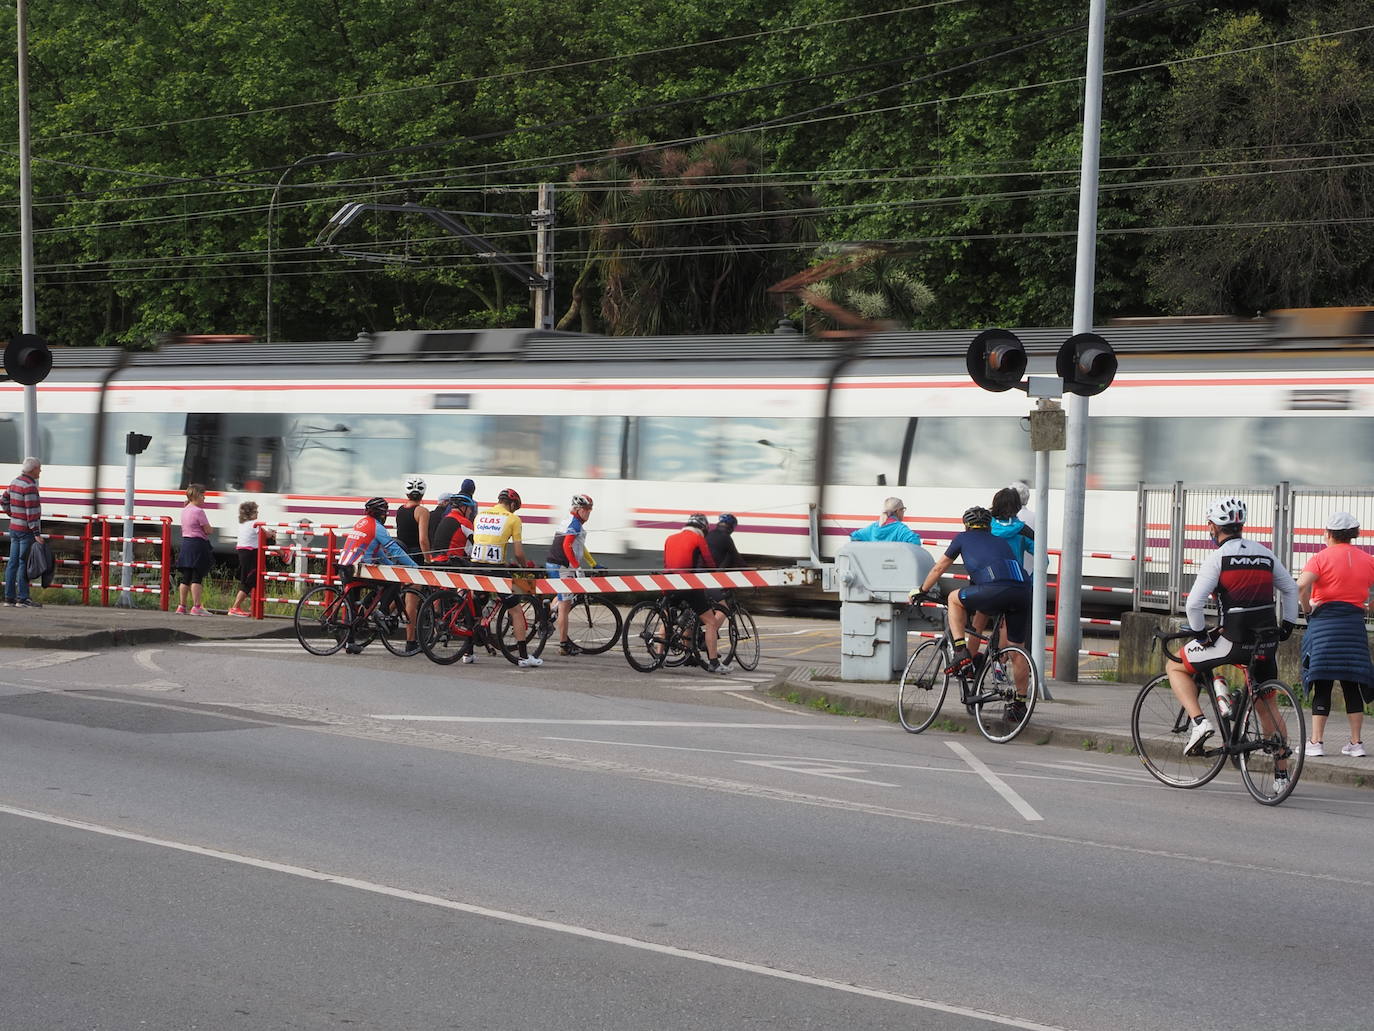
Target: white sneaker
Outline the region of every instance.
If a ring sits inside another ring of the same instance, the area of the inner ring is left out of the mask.
[[[1342,754],[1349,757],[1365,757],[1367,754],[1362,742],[1350,742],[1342,747]]]
[[[1320,757],[1324,756],[1324,747],[1322,742],[1314,742],[1310,740],[1305,743],[1305,751],[1304,753],[1306,757]]]
[[[531,668],[543,666],[542,658],[530,656],[519,660],[516,665],[522,668]]]
[[[1201,747],[1205,741],[1215,733],[1215,728],[1205,716],[1200,722],[1194,722],[1185,750],[1185,755],[1193,755],[1201,751]]]
[[[464,664],[473,664],[475,661],[475,655],[472,653],[464,653],[461,657],[461,662]]]

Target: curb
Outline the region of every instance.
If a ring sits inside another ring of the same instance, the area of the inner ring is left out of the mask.
[[[828,681],[823,688],[807,680],[793,680],[784,672],[759,686],[755,690],[783,701],[792,701],[822,711],[832,705],[842,710],[838,715],[878,719],[898,724],[895,702],[844,693],[843,686]],[[1036,715],[1018,742],[1039,745],[1051,745],[1082,751],[1134,755],[1134,744],[1129,733],[1114,733],[1088,728],[1076,728],[1038,723]],[[1359,788],[1374,788],[1374,772],[1306,758],[1300,780]],[[946,704],[940,718],[957,725],[965,732],[978,732],[975,723],[962,706]]]
[[[86,650],[115,647],[125,647],[174,642],[225,641],[282,638],[294,638],[294,629],[288,626],[266,630],[260,633],[224,637],[205,636],[170,627],[117,628],[73,633],[60,636],[0,634],[0,648],[35,648],[61,650]]]

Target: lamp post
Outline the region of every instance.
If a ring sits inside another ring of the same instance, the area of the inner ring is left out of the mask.
[[[325,164],[356,157],[352,152],[332,151],[327,153],[311,155],[298,159],[286,167],[275,186],[270,198],[267,215],[266,278],[266,305],[265,334],[266,342],[272,342],[273,336],[272,281],[273,259],[273,219],[276,205],[282,188],[286,180],[296,169],[310,165]]]

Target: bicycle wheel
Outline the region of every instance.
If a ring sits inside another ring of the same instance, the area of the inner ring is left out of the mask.
[[[518,663],[520,656],[519,646],[523,642],[528,656],[537,657],[542,653],[551,631],[543,601],[528,595],[508,595],[501,603],[494,621],[496,642],[502,654],[512,663]],[[524,635],[516,633],[516,612],[524,617]]]
[[[1167,674],[1161,674],[1142,687],[1134,702],[1131,718],[1131,732],[1134,746],[1143,764],[1154,777],[1166,785],[1181,788],[1196,788],[1209,782],[1221,771],[1227,755],[1214,736],[1199,755],[1186,755],[1185,750],[1191,729],[1189,717],[1173,694]],[[1214,711],[1213,716],[1217,722],[1221,718]]]
[[[297,638],[306,651],[313,655],[324,656],[334,654],[345,645],[355,614],[350,603],[337,587],[322,585],[311,589],[298,601],[293,620]]]
[[[617,607],[607,599],[593,595],[583,595],[575,598],[568,613],[568,637],[584,654],[601,654],[611,649],[619,641],[622,630],[622,617]]]
[[[1266,681],[1256,687],[1240,733],[1240,766],[1242,779],[1247,789],[1255,800],[1266,805],[1279,805],[1291,794],[1300,777],[1304,759],[1305,721],[1301,702],[1290,687],[1278,681]],[[1286,777],[1277,776],[1280,771],[1286,772]]]
[[[627,661],[632,668],[643,673],[655,671],[663,665],[666,657],[668,630],[664,609],[655,601],[644,601],[635,605],[625,618],[621,643]]]
[[[473,638],[472,610],[466,592],[438,591],[427,596],[420,607],[417,638],[426,656],[437,664],[448,665],[456,662],[464,651],[471,646]]]
[[[1029,653],[1020,647],[1008,645],[991,652],[974,686],[974,718],[980,731],[990,742],[1003,743],[1013,740],[1028,724],[1036,703],[1036,670]],[[1027,692],[1024,697],[1017,694],[1016,677],[1018,667],[1027,670]]]
[[[761,644],[756,625],[751,614],[743,606],[736,604],[729,614],[729,653],[725,660],[727,664],[732,662],[744,671],[752,671],[757,668],[761,657]]]
[[[380,607],[372,613],[372,621],[385,648],[394,655],[403,656],[408,643],[414,643],[414,639],[407,641],[406,633],[411,627],[412,612],[418,617],[418,612],[424,601],[426,592],[417,587],[407,585],[401,588],[385,612]]]
[[[910,733],[920,733],[929,727],[939,714],[951,679],[944,671],[950,662],[939,641],[927,641],[917,648],[907,663],[898,687],[897,710],[901,726]]]

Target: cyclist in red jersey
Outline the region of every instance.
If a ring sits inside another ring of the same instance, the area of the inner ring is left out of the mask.
[[[664,544],[664,568],[666,572],[681,572],[704,568],[713,569],[717,567],[706,540],[707,518],[704,514],[694,513],[688,517],[683,530],[669,536]],[[718,656],[718,632],[725,615],[709,601],[704,590],[672,591],[669,602],[681,601],[691,607],[705,628],[705,641],[708,660],[703,668],[710,673],[724,673],[725,669]]]

